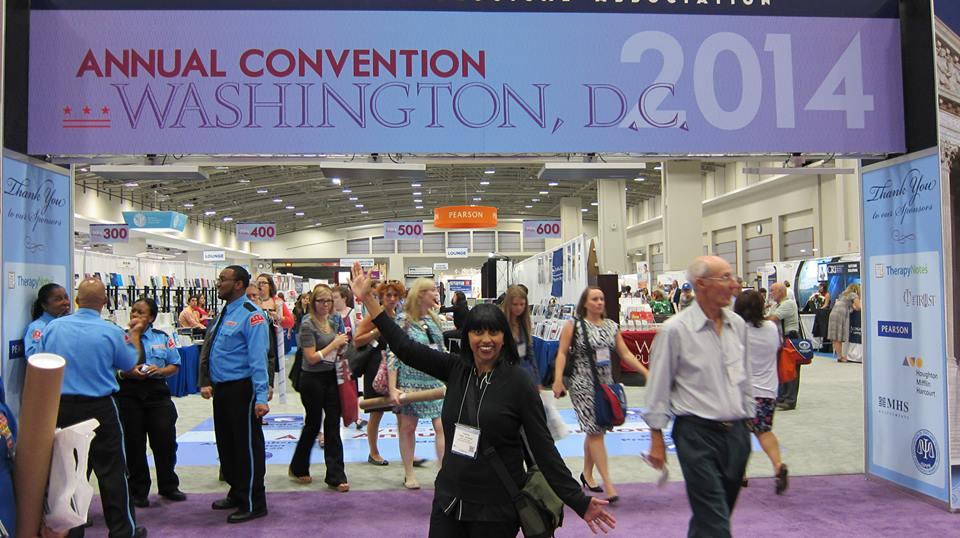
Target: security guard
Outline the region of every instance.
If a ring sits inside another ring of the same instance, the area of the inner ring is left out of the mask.
[[[104,285],[99,279],[87,278],[79,284],[77,296],[78,309],[74,314],[52,320],[47,326],[41,340],[40,351],[57,354],[66,359],[57,425],[63,428],[95,417],[100,423],[90,447],[90,464],[98,479],[103,510],[111,538],[138,538],[148,535],[144,527],[136,527],[134,511],[127,485],[127,469],[123,446],[123,433],[117,406],[113,398],[119,387],[115,372],[119,370],[129,372],[135,368],[141,344],[141,336],[146,326],[145,320],[131,319],[128,334],[115,325],[100,318],[100,314],[107,301]]]
[[[177,410],[171,398],[171,393],[165,379],[177,373],[180,363],[180,356],[171,337],[152,325],[158,315],[158,306],[152,298],[140,298],[132,307],[130,317],[146,321],[147,327],[142,337],[142,352],[139,356],[138,365],[129,375],[119,371],[120,387],[117,397],[124,433],[126,455],[128,464],[130,491],[135,507],[148,507],[151,482],[146,453],[146,444],[148,435],[155,460],[159,495],[173,501],[185,501],[187,496],[179,489],[179,479],[175,471],[177,451],[176,430]]]
[[[269,411],[266,363],[268,346],[267,334],[260,326],[268,322],[262,311],[244,295],[250,281],[250,274],[241,266],[229,266],[221,271],[217,281],[218,297],[226,303],[207,335],[200,355],[199,382],[202,397],[206,399],[213,397],[213,408],[215,432],[222,473],[230,488],[226,498],[216,501],[211,505],[214,510],[237,510],[227,518],[228,523],[241,523],[267,515],[264,481],[265,471],[265,449],[261,420]]]
[[[66,315],[70,312],[70,302],[65,289],[57,283],[47,283],[38,290],[38,296],[32,307],[32,322],[28,325],[24,336],[25,350],[25,357],[29,357],[38,352],[45,327],[54,319]]]

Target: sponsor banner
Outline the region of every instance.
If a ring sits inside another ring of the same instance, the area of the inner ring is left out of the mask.
[[[184,230],[188,219],[186,215],[178,212],[170,211],[124,211],[122,215],[125,222],[131,229],[146,229],[158,231],[165,231],[170,230],[180,232]]]
[[[276,238],[277,232],[275,223],[238,223],[236,226],[237,241],[261,242],[268,241],[272,241]]]
[[[861,182],[864,211],[864,305],[866,357],[867,472],[945,502],[949,500],[946,364],[943,297],[940,164],[938,152],[934,149],[863,169]]]
[[[493,228],[497,226],[498,218],[497,208],[488,206],[446,206],[434,208],[434,226],[438,228]]]
[[[329,152],[506,153],[591,151],[698,154],[787,152],[894,153],[905,151],[899,21],[895,18],[844,18],[717,15],[703,18],[676,14],[393,12],[367,11],[192,11],[93,11],[35,10],[30,13],[28,147],[35,154],[259,153],[314,153],[319,146]],[[806,11],[806,2],[774,2]],[[754,0],[753,12],[762,12],[763,0]]]
[[[384,223],[384,239],[391,240],[423,240],[423,221],[391,221]]]
[[[552,253],[551,266],[551,296],[559,298],[563,296],[563,286],[564,274],[563,270],[564,250],[561,248],[556,250]]]
[[[90,234],[90,242],[94,244],[104,244],[127,243],[129,240],[129,227],[125,224],[91,224],[89,228]]]
[[[448,288],[451,293],[458,292],[463,292],[467,298],[472,297],[472,280],[468,279],[451,279],[447,281]]]
[[[0,338],[2,342],[2,357],[0,371],[8,405],[18,414],[25,366],[23,340],[26,327],[31,322],[30,311],[40,287],[48,283],[56,283],[65,287],[71,297],[73,286],[72,180],[70,172],[6,151],[3,158],[2,241],[2,270],[5,277],[2,289],[2,324]]]
[[[35,0],[30,4],[33,10],[156,10],[162,11],[199,10],[250,10],[401,11],[532,12],[539,13],[663,13],[697,15],[755,15],[801,17],[894,18],[898,17],[897,0],[807,0],[800,2],[777,0],[652,0],[511,0],[405,0],[401,2],[393,0],[236,0],[226,3],[215,0],[109,0]]]
[[[465,258],[469,257],[469,249],[466,247],[451,247],[446,249],[446,258]]]
[[[526,221],[523,221],[523,239],[561,238],[561,224],[560,220],[548,220]]]
[[[202,255],[203,257],[203,261],[226,261],[226,255],[225,251],[220,251],[203,251]]]

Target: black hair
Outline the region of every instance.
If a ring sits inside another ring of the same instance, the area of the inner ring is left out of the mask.
[[[735,303],[733,311],[747,322],[758,328],[762,326],[764,321],[764,302],[762,296],[757,292],[753,290],[747,290],[740,294]]]
[[[249,272],[243,267],[238,265],[231,265],[224,268],[231,270],[238,281],[242,282],[245,290],[250,284],[251,276]]]
[[[38,295],[32,306],[31,316],[33,320],[40,318],[44,312],[44,306],[54,291],[59,288],[64,288],[60,285],[55,283],[49,283],[42,286],[38,291]]]
[[[134,305],[138,303],[145,303],[148,307],[151,318],[155,320],[158,315],[158,306],[156,302],[153,298],[147,297],[141,297],[135,301]]]
[[[454,292],[452,303],[455,304],[466,303],[466,298],[465,293],[461,291],[456,291],[458,292]]]
[[[518,364],[520,360],[508,321],[501,309],[492,304],[481,304],[469,311],[465,318],[461,331],[461,335],[465,345],[461,345],[461,356],[472,362],[473,357],[468,338],[469,332],[479,330],[498,331],[503,333],[504,344],[499,357],[510,364]]]
[[[522,290],[523,288],[524,293],[528,295],[529,297],[529,291],[527,287],[523,284],[517,284]]]

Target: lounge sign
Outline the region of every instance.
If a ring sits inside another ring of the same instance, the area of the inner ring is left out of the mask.
[[[319,146],[330,152],[475,152],[640,151],[647,153],[736,153],[793,152],[890,153],[904,151],[899,23],[887,0],[788,2],[781,0],[702,1],[574,2],[404,2],[412,11],[353,11],[383,2],[305,2],[303,11],[257,10],[256,2],[239,2],[240,9],[217,11],[179,1],[158,7],[140,0],[121,10],[95,9],[97,2],[78,2],[81,7],[63,11],[47,0],[31,13],[29,151],[36,154],[211,153],[314,153]],[[508,4],[545,4],[536,13],[505,13]]]

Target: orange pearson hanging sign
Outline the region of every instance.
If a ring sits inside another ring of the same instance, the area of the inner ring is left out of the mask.
[[[497,226],[497,208],[489,206],[446,206],[434,208],[434,226],[438,228],[492,228]]]

